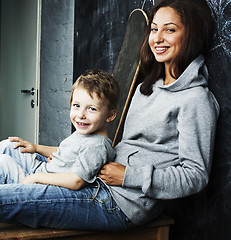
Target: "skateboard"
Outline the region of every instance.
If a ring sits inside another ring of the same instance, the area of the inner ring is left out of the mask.
[[[131,13],[128,19],[125,34],[124,40],[113,70],[113,75],[119,85],[120,89],[120,97],[117,116],[113,122],[109,124],[108,130],[109,136],[113,141],[113,147],[121,139],[123,125],[126,115],[133,93],[135,89],[135,85],[140,68],[140,64],[138,58],[139,49],[140,49],[143,38],[144,33],[147,27],[148,22],[148,18],[146,14],[143,10],[139,9],[134,9]]]

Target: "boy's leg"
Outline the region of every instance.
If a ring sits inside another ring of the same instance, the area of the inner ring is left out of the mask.
[[[8,155],[4,154],[0,154],[0,184],[5,184],[18,183],[24,178],[28,175],[14,159]]]
[[[15,144],[16,144],[15,142],[11,142],[7,139],[0,142],[0,154],[4,154],[8,155],[17,161],[17,162],[26,172],[30,173],[41,163],[37,160],[36,159],[36,153],[33,154],[29,153],[21,153],[20,149],[22,148],[20,147],[14,149]],[[1,168],[1,164],[0,166]]]
[[[108,189],[100,183],[95,184],[87,186],[77,191],[50,185],[36,184],[21,184],[0,185],[0,222],[10,222],[21,223],[33,227],[37,227],[41,226],[64,229],[113,230],[121,230],[130,228],[130,226],[125,215],[120,210],[112,198]]]

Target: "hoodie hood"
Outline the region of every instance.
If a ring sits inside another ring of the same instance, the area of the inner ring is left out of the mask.
[[[166,90],[174,92],[180,91],[191,88],[201,86],[206,86],[208,85],[207,80],[208,82],[208,71],[206,66],[204,57],[201,55],[198,57],[193,61],[191,63],[176,81],[168,85],[163,85],[163,81],[161,85],[158,84],[160,88],[166,89]]]

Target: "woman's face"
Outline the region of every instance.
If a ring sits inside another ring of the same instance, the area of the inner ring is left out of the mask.
[[[162,62],[166,64],[170,63],[179,53],[184,35],[184,30],[185,32],[184,26],[181,22],[180,17],[174,9],[170,7],[161,7],[156,13],[151,24],[151,31],[149,37],[149,45],[155,57],[158,62]]]

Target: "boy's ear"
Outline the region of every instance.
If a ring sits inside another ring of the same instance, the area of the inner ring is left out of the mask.
[[[117,114],[117,110],[111,110],[108,117],[107,116],[106,122],[108,123],[114,120]]]

